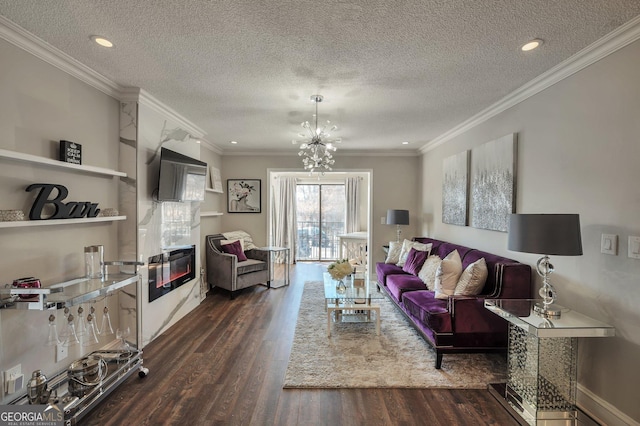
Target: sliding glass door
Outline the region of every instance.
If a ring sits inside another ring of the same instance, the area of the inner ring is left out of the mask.
[[[296,192],[297,212],[297,247],[296,260],[328,261],[337,259],[339,255],[339,240],[338,235],[344,234],[345,224],[345,190],[343,184],[298,184]]]

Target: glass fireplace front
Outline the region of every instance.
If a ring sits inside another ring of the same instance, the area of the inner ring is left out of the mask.
[[[149,302],[150,302],[166,294],[187,282],[195,278],[195,245],[183,247],[152,256],[148,259],[149,271]]]

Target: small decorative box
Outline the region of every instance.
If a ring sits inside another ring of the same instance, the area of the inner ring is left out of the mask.
[[[24,220],[24,212],[20,210],[0,210],[0,221],[20,221]]]

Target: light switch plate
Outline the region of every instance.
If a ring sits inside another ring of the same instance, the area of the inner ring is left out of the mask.
[[[59,362],[64,359],[68,356],[68,347],[61,343],[61,344],[56,345],[56,357],[55,362]]]
[[[614,234],[601,234],[601,253],[613,255],[617,255],[618,236]]]
[[[631,258],[640,259],[640,237],[636,236],[629,236],[628,239],[628,257]]]

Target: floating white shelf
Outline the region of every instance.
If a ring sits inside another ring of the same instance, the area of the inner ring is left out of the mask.
[[[211,188],[206,188],[204,189],[208,192],[219,193],[223,193],[223,191],[222,190],[218,190]]]
[[[222,216],[223,214],[222,212],[212,211],[204,211],[200,213],[200,217],[209,217],[218,216]]]
[[[70,169],[75,171],[112,176],[127,177],[126,173],[115,170],[92,166],[74,164],[56,160],[39,156],[1,149],[0,150],[0,158],[3,158],[44,165],[53,167]]]
[[[70,219],[61,219],[39,220],[10,221],[0,222],[0,228],[29,227],[36,226],[59,225],[65,225],[85,223],[107,222],[114,221],[121,221],[126,219],[126,216],[105,216],[105,217]]]

